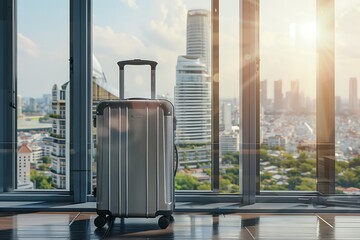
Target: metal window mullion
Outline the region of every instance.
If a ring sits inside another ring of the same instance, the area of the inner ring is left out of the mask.
[[[92,70],[91,33],[91,0],[80,0],[76,1],[70,1],[70,141],[70,189],[74,195],[74,202],[86,202],[89,187],[91,183],[91,169],[89,165],[91,158],[91,121],[92,107],[91,103],[92,81],[91,74]]]
[[[212,191],[216,193],[220,191],[219,151],[219,0],[212,0],[212,19],[211,17],[212,25],[212,72],[212,132]]]
[[[316,138],[317,144],[317,189],[320,194],[335,194],[335,106],[335,61],[334,57],[335,39],[335,25],[334,0],[317,0],[317,101],[316,122],[317,134]]]
[[[241,22],[240,26],[241,46],[240,52],[241,66],[241,73],[240,88],[241,96],[240,105],[242,109],[241,136],[241,157],[240,162],[242,167],[241,171],[242,181],[243,204],[251,204],[255,203],[256,192],[258,187],[258,180],[259,170],[257,167],[259,159],[258,160],[259,144],[259,90],[259,77],[258,68],[259,58],[258,54],[259,50],[259,30],[258,19],[259,5],[258,0],[243,0],[240,5]]]
[[[16,183],[15,178],[16,174],[17,140],[16,134],[17,124],[16,111],[17,99],[16,74],[17,70],[16,55],[16,36],[17,32],[16,27],[16,0],[4,0],[0,2],[0,84],[0,192],[6,192],[11,191],[16,188]]]

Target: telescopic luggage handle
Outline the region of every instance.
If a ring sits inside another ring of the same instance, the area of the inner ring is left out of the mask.
[[[156,70],[157,62],[149,60],[133,59],[135,60],[130,60],[120,61],[117,63],[119,67],[120,71],[120,89],[119,91],[120,99],[124,99],[124,67],[127,65],[150,65],[151,69],[151,98],[154,99],[155,99],[155,74]]]

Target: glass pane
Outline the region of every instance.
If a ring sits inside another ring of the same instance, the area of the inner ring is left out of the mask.
[[[336,192],[338,194],[356,195],[360,194],[360,140],[360,135],[359,131],[360,127],[360,121],[359,114],[360,107],[358,95],[358,86],[360,59],[360,30],[353,26],[360,22],[360,0],[350,0],[346,1],[336,0],[335,3],[335,93],[336,97],[335,102],[335,119],[336,123],[335,129],[336,155],[335,170]]]
[[[235,0],[220,1],[219,22],[219,84],[220,98],[219,103],[220,115],[220,137],[219,135],[220,143],[219,149],[220,153],[220,193],[240,193],[239,182],[239,150],[240,144],[239,127],[240,121],[239,98],[239,55],[240,51],[239,38],[239,1]]]
[[[211,190],[211,56],[211,37],[210,0],[159,1],[107,1],[93,0],[93,49],[94,53],[93,76],[93,102],[94,108],[100,99],[117,98],[119,89],[119,71],[116,63],[121,60],[133,59],[137,58],[154,60],[158,62],[156,75],[157,81],[156,89],[157,93],[157,98],[168,99],[175,105],[177,122],[176,140],[179,154],[179,167],[176,177],[176,190]],[[150,97],[150,76],[148,68],[142,68],[128,67],[125,73],[125,97]],[[93,174],[93,187],[96,183],[96,166],[94,157],[92,164]]]
[[[261,107],[260,120],[260,162],[261,190],[316,190],[316,21],[316,0],[276,0],[268,1],[260,0],[260,100]]]
[[[68,190],[69,186],[69,109],[69,73],[68,69],[69,49],[69,1],[55,0],[51,1],[43,0],[30,1],[26,0],[17,0],[17,45],[18,71],[17,75],[18,83],[18,103],[17,107],[18,123],[17,186],[19,190],[55,189]]]

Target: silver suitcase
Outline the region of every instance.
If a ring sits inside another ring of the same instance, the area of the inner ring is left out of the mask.
[[[155,99],[155,72],[157,63],[153,61],[141,60],[122,61],[118,62],[120,70],[120,100],[113,100],[103,101],[98,104],[96,114],[97,140],[97,181],[96,194],[98,215],[94,222],[96,227],[103,227],[109,219],[135,217],[154,218],[162,214],[158,221],[160,228],[166,228],[173,220],[172,214],[174,209],[174,107],[170,101]],[[124,99],[124,65],[151,65],[151,99]]]

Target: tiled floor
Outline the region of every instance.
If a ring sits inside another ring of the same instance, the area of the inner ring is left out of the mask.
[[[0,213],[0,239],[125,239],[243,239],[247,240],[260,239],[284,239],[291,240],[322,239],[326,240],[337,239],[360,239],[360,214],[254,214],[235,214],[217,215],[199,214],[195,213],[187,214],[174,213],[175,222],[164,230],[158,228],[157,219],[139,219],[131,218],[122,220],[117,218],[110,230],[106,226],[102,229],[96,229],[93,223],[96,214],[92,212],[65,212],[59,213],[35,212],[31,213]]]

